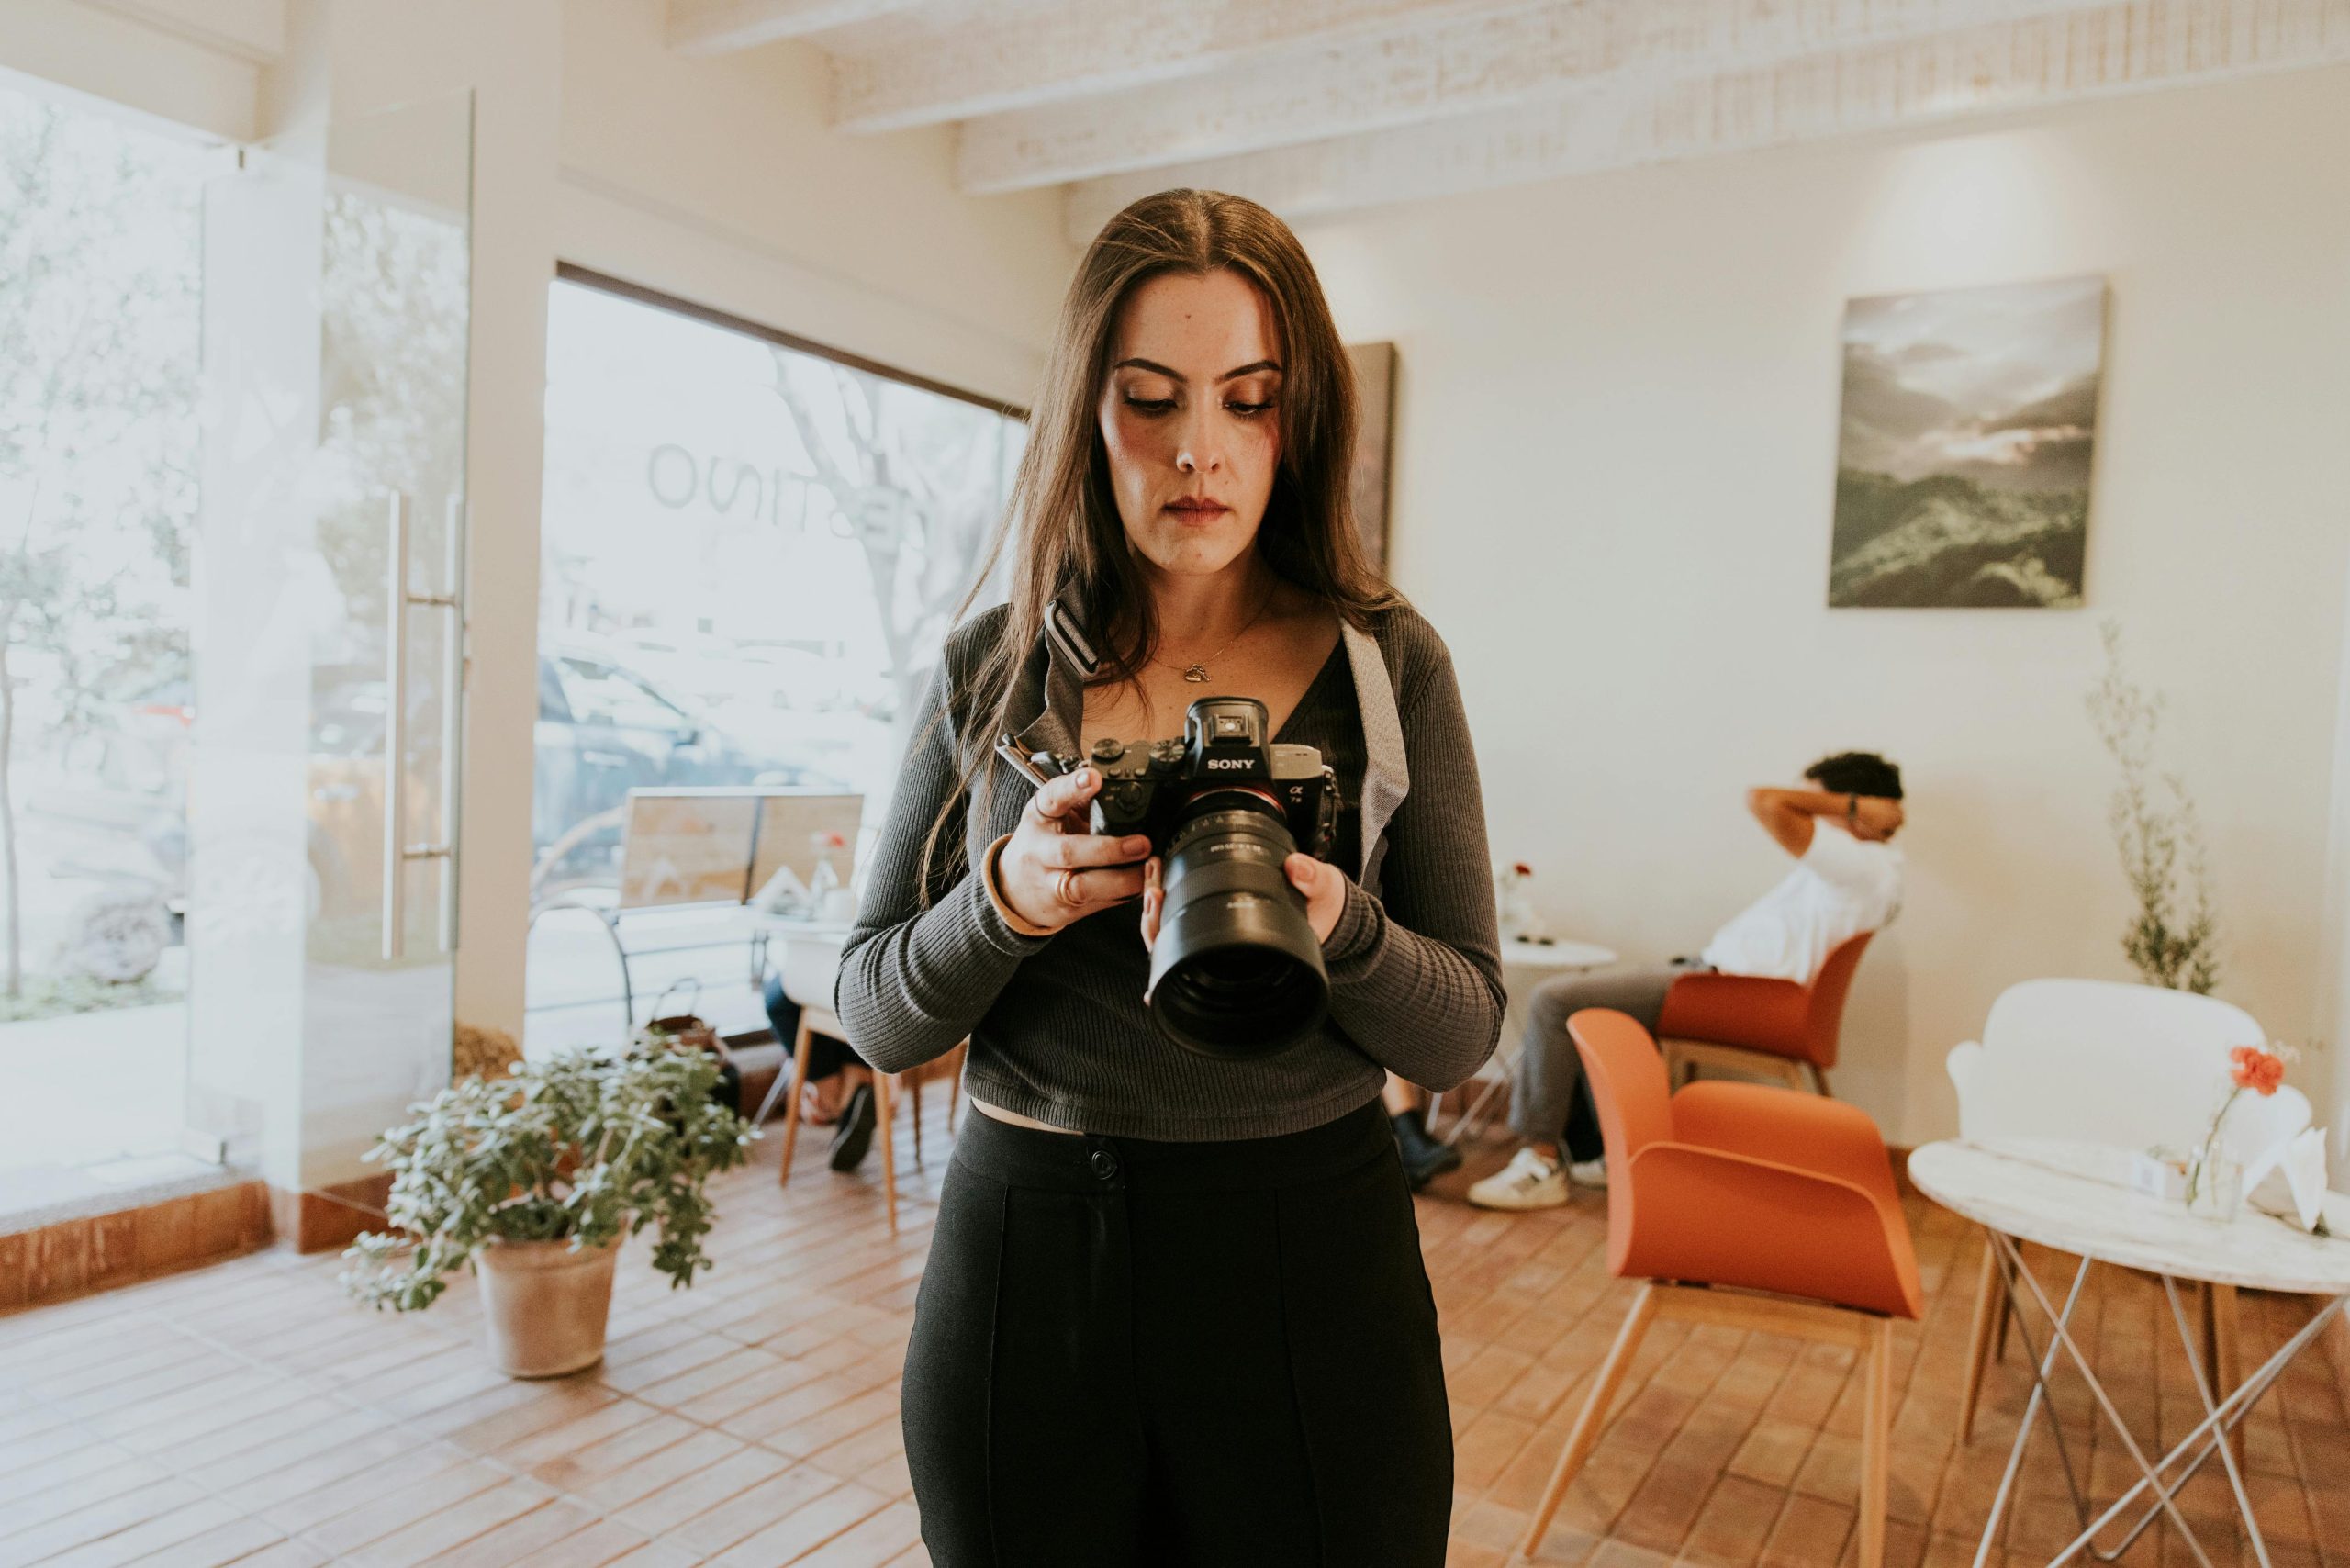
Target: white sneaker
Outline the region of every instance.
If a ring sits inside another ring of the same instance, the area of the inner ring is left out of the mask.
[[[1466,1194],[1471,1204],[1492,1209],[1520,1211],[1563,1205],[1569,1201],[1568,1175],[1560,1163],[1544,1157],[1530,1148],[1520,1148],[1505,1169],[1471,1185]]]
[[[1573,1185],[1589,1189],[1605,1191],[1607,1186],[1606,1168],[1604,1158],[1570,1162],[1567,1167],[1567,1177]]]

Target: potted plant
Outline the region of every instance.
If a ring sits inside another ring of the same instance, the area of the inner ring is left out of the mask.
[[[2086,702],[2099,739],[2119,767],[2121,778],[2109,802],[2109,820],[2136,905],[2121,940],[2125,957],[2145,984],[2208,994],[2218,985],[2220,940],[2206,849],[2198,812],[2179,774],[2157,771],[2157,734],[2165,701],[2160,694],[2149,696],[2126,678],[2121,663],[2120,623],[2109,619],[2100,628],[2107,666]]]
[[[445,1275],[470,1262],[481,1278],[490,1354],[512,1377],[549,1377],[576,1371],[601,1359],[618,1242],[651,1225],[659,1234],[651,1263],[681,1287],[710,1262],[701,1246],[713,1216],[704,1188],[710,1175],[744,1162],[751,1130],[737,1114],[711,1099],[720,1067],[702,1051],[576,1052],[515,1064],[509,1076],[460,1081],[415,1108],[418,1119],[386,1132],[368,1158],[387,1163],[395,1174],[387,1213],[393,1231],[362,1235],[345,1255],[354,1265],[341,1279],[358,1300],[403,1311],[425,1308],[444,1291]]]

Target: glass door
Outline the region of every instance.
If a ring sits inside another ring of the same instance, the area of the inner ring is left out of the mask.
[[[288,1191],[330,1190],[369,1173],[359,1158],[413,1100],[447,1081],[452,1039],[459,770],[464,719],[466,371],[470,314],[471,95],[408,106],[251,149],[206,187],[204,205],[204,486],[196,555],[196,711],[191,774],[191,1032],[188,1119],[208,1142]]]
[[[199,191],[219,151],[18,77],[0,85],[0,1230],[40,1223],[45,1212],[105,1205],[113,1193],[192,1171],[180,1149],[186,1032],[185,790],[191,705],[188,559],[196,510]]]

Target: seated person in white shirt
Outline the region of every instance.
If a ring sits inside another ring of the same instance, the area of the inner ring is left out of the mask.
[[[1783,881],[1719,929],[1699,957],[1650,969],[1623,967],[1551,978],[1531,993],[1526,1038],[1513,1079],[1512,1126],[1524,1142],[1507,1167],[1469,1188],[1471,1203],[1497,1210],[1550,1207],[1566,1203],[1570,1185],[1606,1186],[1601,1131],[1566,1020],[1578,1010],[1595,1007],[1620,1009],[1653,1029],[1670,986],[1682,974],[1705,969],[1808,982],[1831,949],[1851,936],[1886,925],[1899,911],[1904,878],[1902,852],[1889,842],[1904,823],[1898,767],[1874,754],[1854,752],[1824,757],[1802,775],[1816,789],[1758,788],[1749,792],[1749,809],[1774,840],[1798,862]]]

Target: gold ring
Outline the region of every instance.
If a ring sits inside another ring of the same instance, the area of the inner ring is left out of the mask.
[[[1074,868],[1064,868],[1058,872],[1057,880],[1058,899],[1066,904],[1074,905],[1080,901],[1071,890],[1071,880],[1075,874]]]

